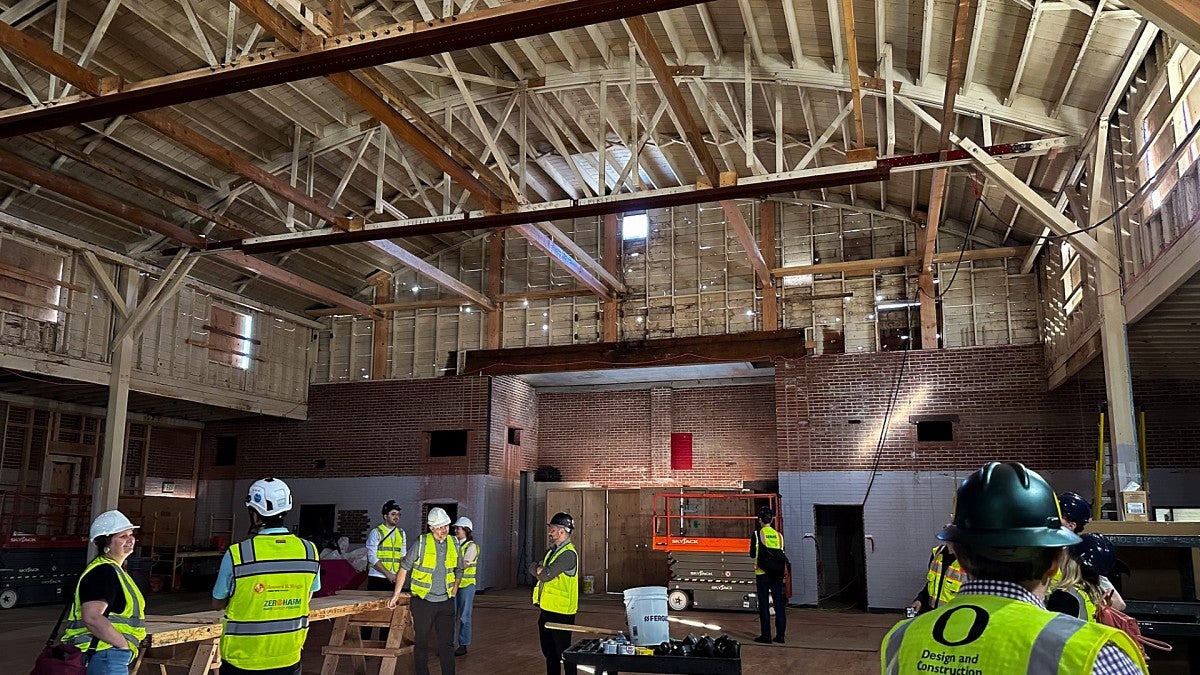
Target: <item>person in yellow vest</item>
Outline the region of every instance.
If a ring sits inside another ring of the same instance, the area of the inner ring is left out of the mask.
[[[1059,499],[1065,525],[1074,532],[1082,536],[1085,528],[1092,518],[1092,505],[1077,493],[1068,491],[1060,494]],[[1124,611],[1126,607],[1125,602],[1108,577],[1108,573],[1101,575],[1099,581],[1101,589],[1105,591],[1111,591],[1110,600],[1113,607],[1119,611]],[[1129,570],[1121,561],[1114,561],[1113,569],[1123,569],[1126,574]],[[1052,585],[1061,585],[1061,575],[1052,580]]]
[[[541,609],[538,622],[541,650],[546,660],[546,675],[577,675],[577,665],[562,660],[562,654],[571,644],[571,633],[567,631],[548,629],[546,623],[574,624],[579,602],[579,557],[570,537],[574,527],[573,516],[564,512],[559,512],[552,517],[547,525],[547,535],[551,545],[540,562],[530,564],[529,573],[536,579],[531,600]]]
[[[246,501],[250,525],[250,537],[230,547],[222,559],[213,592],[213,607],[225,610],[219,649],[222,660],[220,675],[299,675],[301,671],[301,653],[308,630],[309,605],[313,593],[320,589],[318,551],[313,543],[289,533],[282,523],[293,504],[290,489],[281,479],[268,478],[256,481],[249,488]]]
[[[1063,566],[1062,580],[1052,585],[1046,603],[1047,609],[1074,616],[1086,621],[1095,621],[1096,607],[1101,604],[1112,605],[1111,596],[1107,598],[1101,580],[1112,571],[1116,563],[1116,550],[1112,543],[1103,535],[1092,533],[1081,534],[1082,542],[1071,547],[1071,554]]]
[[[756,560],[755,575],[757,590],[758,610],[760,621],[760,635],[753,639],[756,642],[768,644],[772,641],[770,627],[770,605],[775,607],[775,643],[785,643],[787,601],[785,595],[786,557],[782,554],[784,543],[782,534],[772,526],[775,514],[769,506],[764,506],[759,509],[758,516],[759,527],[750,543],[750,556]],[[773,556],[776,562],[766,562]]]
[[[401,562],[407,549],[406,533],[399,525],[402,510],[399,504],[394,500],[389,499],[381,508],[382,522],[370,531],[365,544],[369,566],[367,584],[367,591],[393,591]],[[371,628],[363,627],[359,630],[362,639],[369,639]],[[380,640],[386,641],[389,633],[389,629],[380,627]]]
[[[429,531],[410,545],[396,579],[395,589],[388,606],[393,609],[398,603],[406,577],[411,576],[411,611],[415,636],[413,654],[415,675],[429,675],[428,646],[431,631],[436,633],[438,657],[442,675],[455,675],[454,646],[455,606],[453,600],[458,590],[463,566],[462,555],[456,542],[449,535],[451,520],[445,510],[439,507],[429,509],[427,520]]]
[[[100,514],[91,525],[89,535],[98,553],[88,564],[77,582],[74,602],[71,608],[62,641],[84,649],[87,675],[128,675],[130,665],[137,656],[140,644],[146,635],[144,597],[122,565],[134,550],[136,526],[121,512],[115,510]]]
[[[954,554],[947,545],[941,545],[933,548],[928,566],[926,583],[913,601],[912,608],[918,613],[924,613],[952,600],[962,585],[968,579]]]
[[[1019,463],[990,462],[964,480],[957,491],[954,521],[936,536],[949,543],[969,578],[953,600],[926,614],[900,622],[885,637],[881,646],[881,672],[885,674],[972,672],[987,675],[1019,673],[1138,675],[1148,672],[1141,651],[1123,631],[1045,610],[1042,600],[1047,584],[1066,556],[1066,547],[1080,542],[1079,537],[1064,526],[1055,494],[1042,477]]]
[[[463,560],[463,571],[458,591],[455,597],[456,613],[459,625],[458,634],[458,647],[455,651],[456,656],[465,655],[471,642],[472,628],[473,600],[475,596],[479,548],[473,537],[473,522],[468,518],[460,516],[453,525],[455,537],[461,551]]]

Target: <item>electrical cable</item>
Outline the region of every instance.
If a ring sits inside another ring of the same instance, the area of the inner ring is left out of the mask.
[[[875,479],[876,473],[881,462],[882,455],[892,414],[898,397],[912,343],[910,330],[908,343],[903,351],[901,363],[893,386],[893,390],[884,417],[869,480],[861,505],[864,509]]]

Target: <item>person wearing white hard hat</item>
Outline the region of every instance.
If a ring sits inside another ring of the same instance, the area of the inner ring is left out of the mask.
[[[224,555],[213,591],[213,607],[225,610],[220,647],[222,662],[219,675],[300,675],[300,658],[308,628],[309,605],[312,593],[320,589],[318,553],[314,544],[289,533],[282,523],[293,504],[290,489],[281,479],[268,478],[256,481],[249,488],[246,501],[250,523],[249,538],[231,547]]]
[[[71,608],[62,641],[84,649],[87,675],[128,675],[130,665],[137,656],[140,643],[146,636],[144,597],[123,566],[134,550],[136,526],[120,511],[113,510],[100,514],[91,525],[89,537],[96,546],[97,554],[87,565],[76,586],[74,603]]]
[[[431,631],[436,632],[438,657],[442,675],[455,675],[454,644],[455,608],[453,600],[459,587],[461,573],[464,569],[462,556],[457,543],[449,534],[451,519],[443,508],[434,507],[429,510],[427,520],[429,533],[417,538],[408,550],[401,564],[392,598],[388,601],[388,607],[393,608],[398,604],[406,578],[411,576],[411,597],[410,604],[415,636],[413,655],[415,675],[429,675],[428,646]]]
[[[473,523],[468,517],[459,517],[453,524],[454,534],[462,553],[464,567],[458,591],[455,597],[456,613],[458,620],[458,647],[455,651],[456,656],[466,655],[471,640],[473,604],[476,589],[476,577],[479,548],[473,537]]]

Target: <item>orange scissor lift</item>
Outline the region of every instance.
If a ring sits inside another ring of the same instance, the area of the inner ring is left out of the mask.
[[[749,557],[750,540],[756,531],[757,513],[762,506],[769,506],[776,515],[775,526],[781,532],[783,528],[778,495],[769,493],[674,492],[654,494],[652,548],[667,551],[671,572],[671,579],[668,586],[668,603],[671,610],[682,611],[690,608],[757,611],[758,605],[754,560]]]

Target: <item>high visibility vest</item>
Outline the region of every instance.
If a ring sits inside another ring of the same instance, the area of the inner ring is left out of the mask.
[[[313,543],[288,533],[258,535],[239,543],[229,550],[233,565],[233,591],[226,608],[220,645],[222,659],[237,667],[246,670],[264,670],[287,667],[298,663],[308,628],[309,602],[315,577],[319,572],[318,553]]]
[[[426,534],[420,539],[423,552],[411,571],[411,593],[419,598],[424,599],[432,589],[433,573],[437,563],[437,543],[432,534]],[[445,571],[445,591],[448,596],[455,582],[455,569],[458,564],[458,548],[449,537],[446,542]]]
[[[85,568],[80,580],[91,571],[105,564],[111,565],[116,572],[124,598],[125,604],[123,611],[119,613],[111,612],[106,617],[118,632],[126,638],[126,644],[113,645],[97,639],[96,651],[114,648],[131,650],[135,659],[138,655],[140,643],[146,635],[144,616],[145,603],[143,595],[127,572],[115,561],[102,555],[93,559]],[[61,642],[77,646],[86,652],[94,636],[89,631],[82,619],[82,603],[79,596],[79,584],[77,583],[74,603],[70,612]]]
[[[1060,591],[1068,594],[1076,599],[1078,606],[1076,617],[1085,621],[1096,621],[1096,605],[1093,601],[1090,595],[1082,584],[1078,584],[1072,588],[1060,589]]]
[[[480,550],[477,543],[472,540],[469,540],[462,543],[464,559],[466,556],[467,547],[473,547],[475,551],[475,559],[464,569],[459,587],[461,589],[475,585],[476,581],[476,573]]]
[[[376,529],[381,534],[377,550],[377,558],[386,570],[395,574],[401,569],[401,562],[406,550],[406,540],[404,531],[398,527],[393,528],[386,524],[379,524]]]
[[[784,549],[783,537],[781,533],[769,525],[763,525],[759,531],[758,540],[758,548],[756,549],[755,572],[756,575],[761,575],[765,573],[760,567],[758,563],[758,555],[763,547],[777,549]]]
[[[546,582],[538,581],[533,590],[533,603],[539,606],[544,610],[560,614],[573,615],[578,611],[579,587],[577,576],[578,566],[578,554],[576,553],[576,566]],[[557,550],[547,552],[542,563],[543,567],[549,567],[560,556],[567,551],[576,552],[573,543],[569,542]]]
[[[1091,672],[1102,647],[1112,642],[1147,673],[1147,666],[1140,650],[1127,634],[1117,629],[1046,610],[1030,603],[990,595],[959,595],[950,603],[916,618],[899,623],[885,636],[881,650],[881,672],[885,675],[931,672],[970,672],[986,675],[1077,675]]]
[[[927,590],[930,600],[931,607],[935,608],[952,600],[957,594],[961,586],[967,579],[967,575],[956,559],[948,566],[943,565],[942,554],[944,546],[934,547],[927,574]]]

